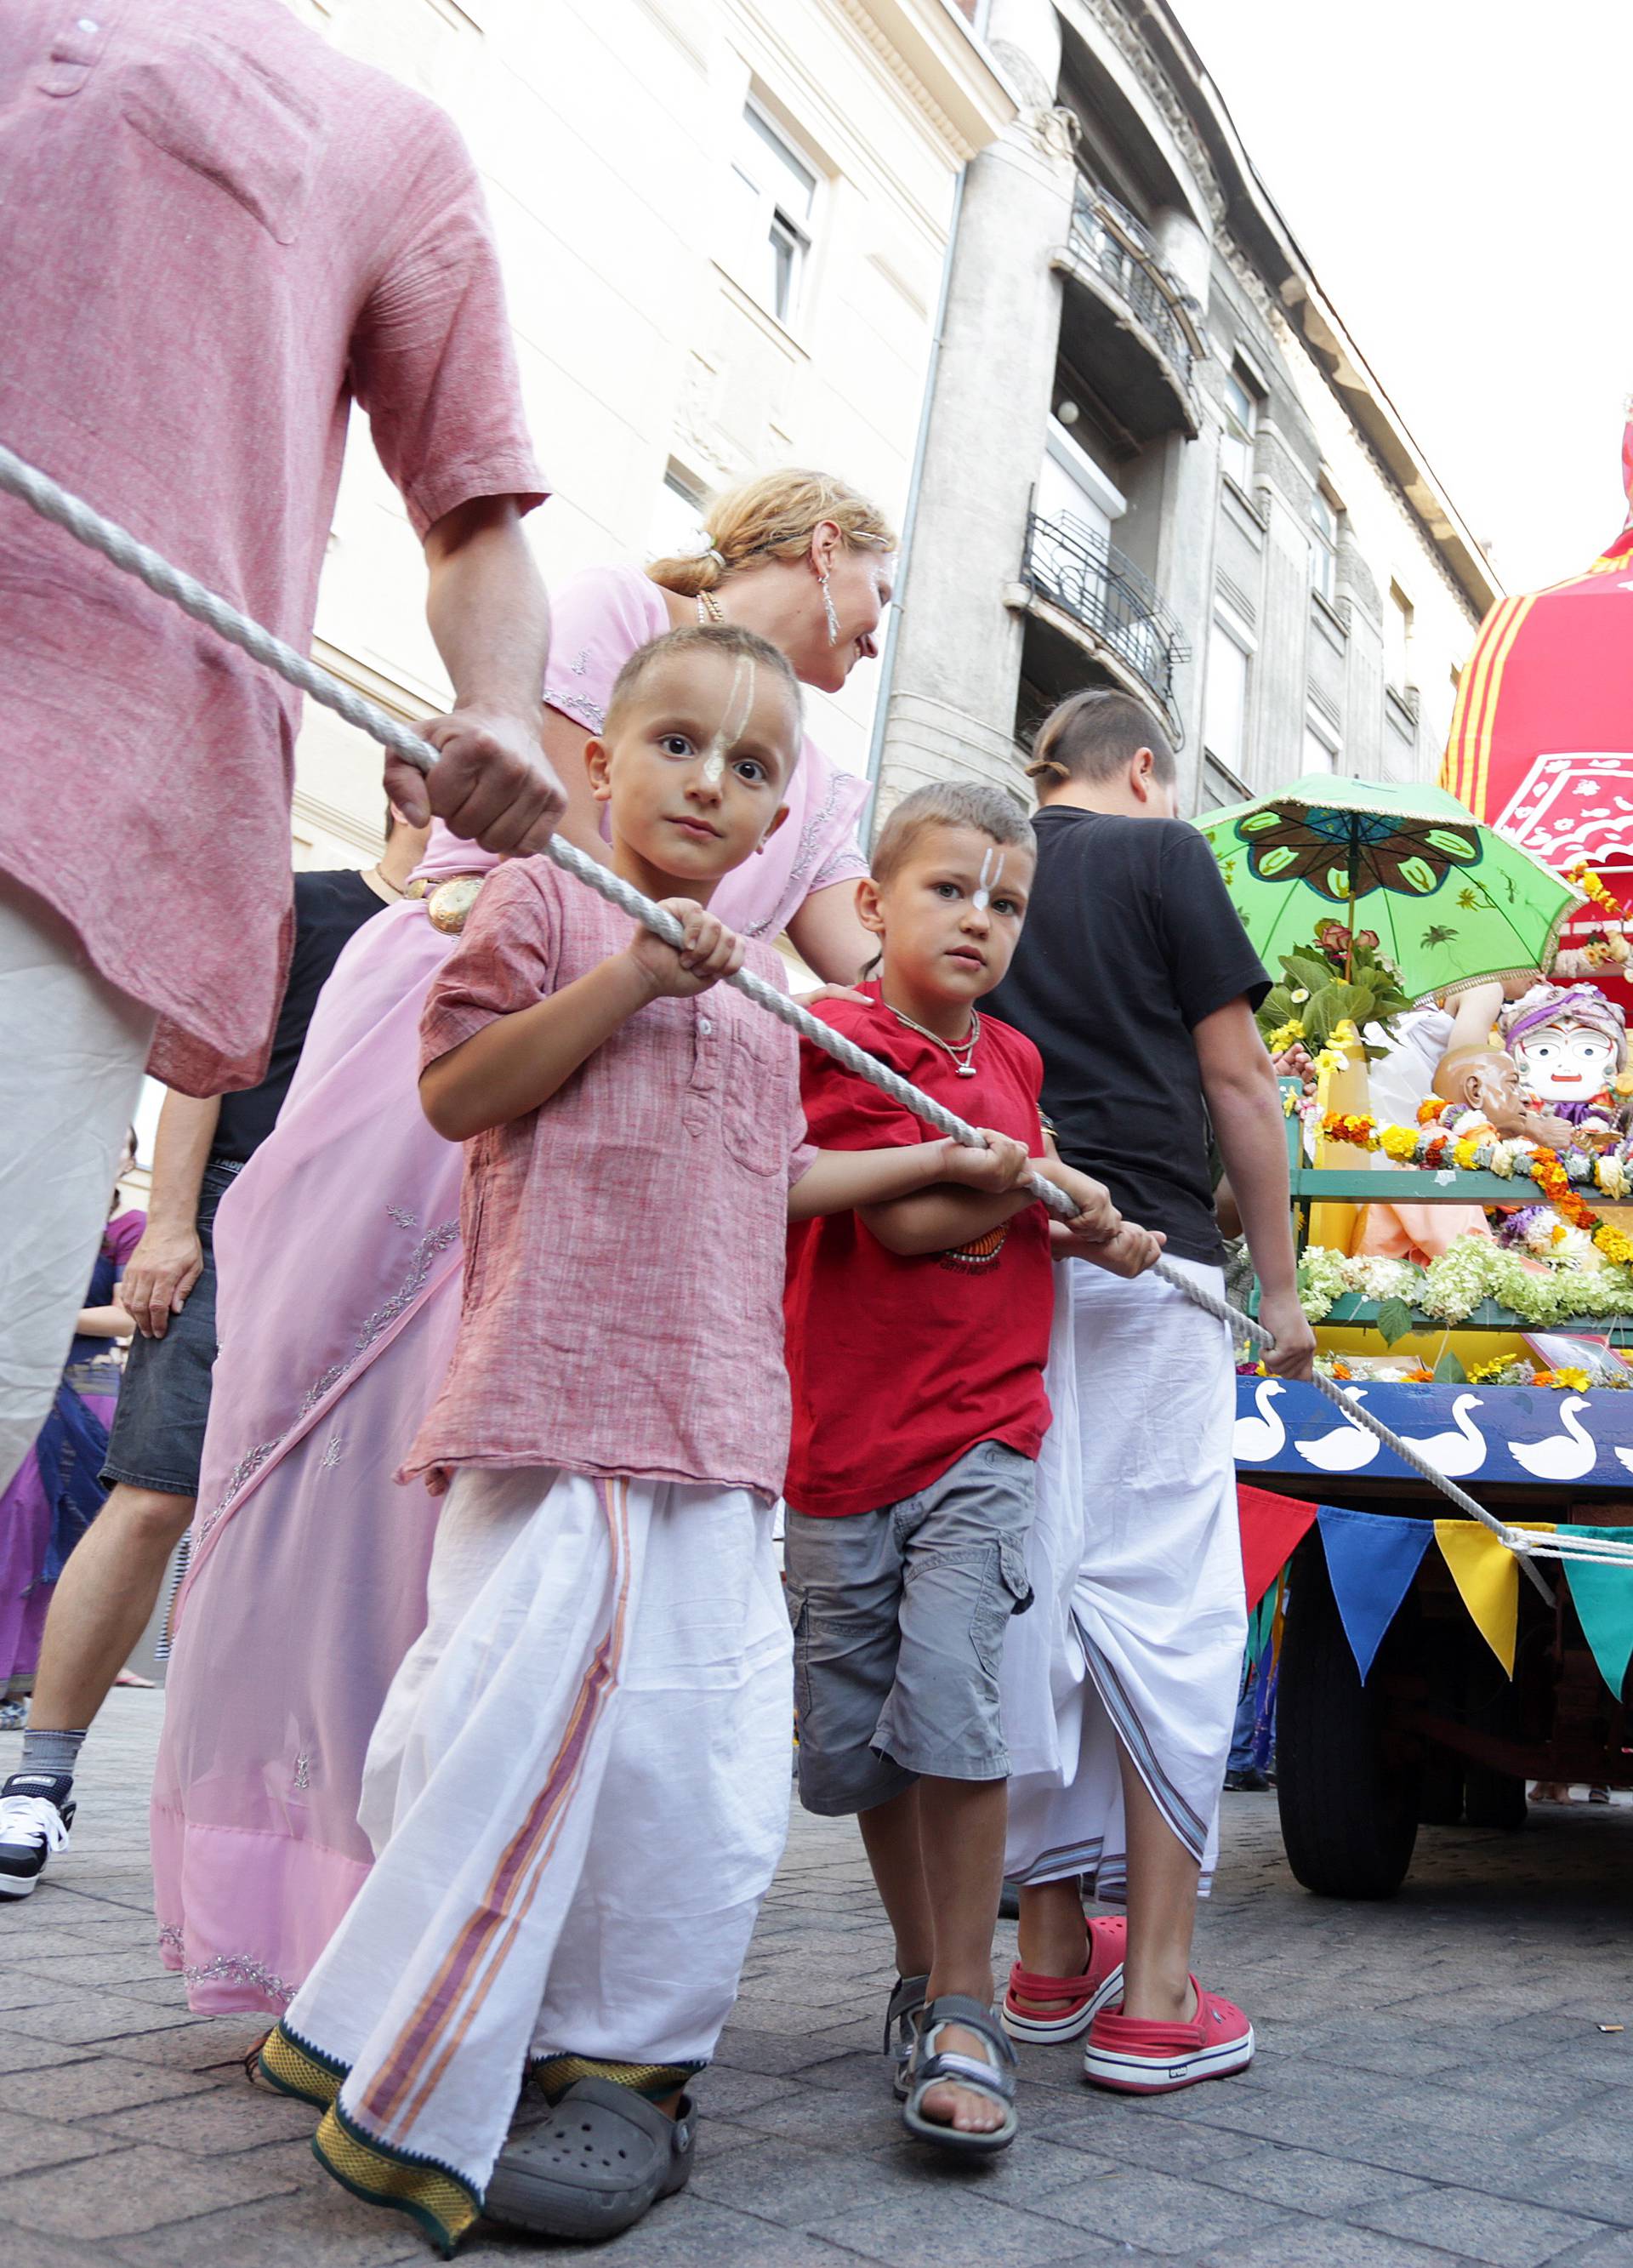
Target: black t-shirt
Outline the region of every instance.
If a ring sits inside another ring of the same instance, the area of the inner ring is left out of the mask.
[[[1205,839],[1185,821],[1125,817],[1055,806],[1035,814],[1039,858],[1026,922],[1006,979],[980,1005],[1031,1037],[1044,1058],[1043,1105],[1064,1160],[1103,1182],[1129,1219],[1166,1234],[1170,1253],[1217,1264],[1225,1252],[1212,1203],[1207,1116],[1192,1033],[1198,1022],[1244,994],[1256,1008],[1269,982],[1246,934]]]
[[[385,909],[381,900],[356,870],[298,872],[294,878],[295,930],[289,971],[266,1076],[258,1086],[223,1095],[210,1161],[245,1163],[271,1131],[295,1072],[320,990],[348,940],[366,920]]]

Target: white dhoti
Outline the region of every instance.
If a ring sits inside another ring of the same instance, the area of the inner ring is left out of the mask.
[[[1057,1270],[1056,1320],[1047,1381],[1054,1418],[1038,1463],[1037,1511],[1027,1552],[1036,1607],[1011,1625],[1004,1661],[1004,1721],[1012,1758],[1005,1874],[1024,1883],[1084,1874],[1099,1897],[1120,1904],[1127,1896],[1126,1829],[1117,1749],[1125,1747],[1173,1832],[1198,1861],[1207,1891],[1217,1851],[1217,1810],[1239,1690],[1247,1627],[1232,1455],[1233,1364],[1228,1329],[1149,1275],[1129,1283],[1075,1261]],[[1220,1271],[1181,1259],[1173,1263],[1217,1293]]]
[[[379,1862],[263,2055],[275,2083],[328,2105],[316,2143],[328,2170],[364,2197],[408,2210],[446,2248],[475,2217],[531,2058],[554,2093],[586,2066],[655,2094],[675,2088],[709,2059],[735,1998],[739,1969],[787,1833],[791,1721],[791,1637],[771,1543],[771,1507],[744,1490],[610,1480],[533,1469],[459,1474],[442,1514],[429,1584],[430,1623],[393,1684],[369,1751],[361,1820],[379,1850]]]

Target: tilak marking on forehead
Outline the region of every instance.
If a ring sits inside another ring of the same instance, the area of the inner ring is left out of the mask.
[[[973,902],[976,909],[984,910],[989,907],[992,889],[1000,887],[1005,861],[1003,852],[989,845],[984,852]],[[995,856],[997,860],[996,871],[992,871]]]
[[[736,657],[732,686],[720,725],[712,740],[702,774],[710,785],[717,787],[724,776],[727,752],[741,736],[753,706],[756,688],[756,666],[751,655],[740,654]]]

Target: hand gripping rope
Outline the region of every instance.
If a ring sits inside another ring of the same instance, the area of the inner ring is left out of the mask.
[[[377,704],[353,690],[0,444],[0,487],[102,556],[425,773],[438,760],[438,751]],[[1318,1375],[1313,1381],[1350,1421],[1372,1432],[1403,1462],[1514,1552],[1543,1596],[1553,1595],[1531,1561],[1538,1556],[1633,1563],[1633,1542],[1556,1536],[1510,1527],[1494,1516],[1364,1406],[1350,1402],[1335,1383]],[[725,980],[772,1015],[939,1132],[967,1146],[982,1146],[977,1130],[754,973],[745,968]],[[673,946],[683,941],[679,922],[600,863],[558,836],[547,842],[542,854]],[[1164,1259],[1151,1271],[1182,1296],[1262,1350],[1274,1347],[1274,1336],[1260,1323],[1207,1291]],[[1063,1190],[1035,1174],[1026,1186],[1053,1215],[1070,1219],[1076,1210]]]

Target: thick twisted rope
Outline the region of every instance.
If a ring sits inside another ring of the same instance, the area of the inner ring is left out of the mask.
[[[438,751],[379,705],[357,693],[35,468],[0,444],[0,487],[122,570],[423,771],[430,772]],[[983,1146],[979,1130],[768,983],[746,968],[725,980],[775,1017],[938,1131],[966,1146]],[[1546,1598],[1552,1595],[1531,1562],[1532,1555],[1633,1557],[1633,1543],[1618,1548],[1596,1539],[1565,1540],[1511,1529],[1367,1410],[1349,1401],[1335,1383],[1317,1374],[1313,1382],[1350,1421],[1372,1432],[1402,1462],[1519,1556],[1526,1573]],[[679,921],[606,866],[557,835],[544,845],[543,855],[673,946],[684,941]],[[1152,1271],[1178,1293],[1262,1350],[1274,1348],[1274,1336],[1264,1326],[1206,1290],[1166,1260],[1159,1259]],[[1077,1210],[1062,1189],[1034,1173],[1026,1187],[1056,1217],[1071,1219]]]

